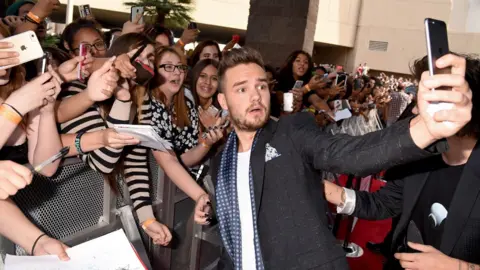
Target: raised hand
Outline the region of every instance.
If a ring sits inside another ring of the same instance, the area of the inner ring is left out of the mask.
[[[52,76],[51,82],[53,82],[55,87],[54,88],[55,92],[50,96],[46,98],[47,102],[41,109],[42,114],[44,112],[53,112],[55,108],[55,105],[58,94],[61,92],[61,88],[62,80],[57,72],[49,65],[48,67],[48,71]]]
[[[470,88],[465,79],[466,64],[466,60],[459,56],[449,54],[435,61],[436,66],[441,69],[451,67],[451,74],[442,74],[431,76],[426,72],[422,73],[422,78],[419,84],[418,97],[418,107],[422,119],[431,136],[436,139],[446,138],[454,135],[471,120],[472,102],[472,93]],[[447,106],[436,112],[430,111],[433,102],[446,102]],[[443,87],[451,87],[452,91],[438,90],[433,91],[430,89],[436,89]]]
[[[29,112],[35,109],[47,104],[48,100],[53,100],[56,98],[57,90],[56,80],[52,80],[53,76],[51,72],[46,72],[33,80],[29,82],[19,89],[15,91],[9,96],[5,102],[6,103],[12,106],[17,110],[24,116]]]
[[[3,50],[6,49],[13,48],[13,44],[9,42],[0,41],[0,68],[12,65],[16,65],[20,63],[19,59],[19,55],[17,52],[11,51],[7,51]],[[0,76],[4,76],[7,74],[7,70],[3,69],[1,70],[0,71]]]
[[[90,75],[89,71],[88,71],[91,67],[94,60],[94,59],[90,53],[88,53],[87,56],[78,56],[67,61],[63,63],[59,66],[57,71],[65,82],[68,82],[73,81],[77,79],[77,74],[79,65],[83,60],[83,64],[81,72],[85,78],[89,77]]]
[[[115,90],[116,90],[119,77],[113,64],[116,58],[113,57],[104,63],[102,67],[94,72],[89,79],[88,84],[86,91],[91,101],[95,102],[99,102],[108,99],[113,96]]]
[[[143,16],[143,14],[137,14],[136,19],[135,17],[133,22],[129,21],[131,20],[125,22],[123,26],[122,33],[122,35],[129,33],[140,33],[144,31],[145,25],[146,24],[140,24],[139,22]]]

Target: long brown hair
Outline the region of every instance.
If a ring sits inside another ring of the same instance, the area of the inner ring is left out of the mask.
[[[0,98],[4,100],[5,100],[16,90],[22,87],[25,81],[24,79],[26,74],[26,72],[23,66],[19,65],[12,68],[11,69],[9,77],[9,81],[6,85],[0,86]],[[0,25],[0,34],[5,38],[11,36],[11,34],[8,29],[1,24]]]
[[[189,112],[186,102],[186,98],[184,92],[184,87],[182,86],[178,93],[174,95],[173,100],[173,104],[175,115],[172,115],[173,120],[174,124],[181,128],[185,127],[190,125]],[[162,75],[158,73],[157,68],[156,70],[155,76],[150,86],[151,91],[151,95],[157,100],[165,104],[167,108],[169,108],[166,98],[165,94],[160,90],[160,86],[165,83],[165,79]],[[177,50],[169,47],[160,48],[156,55],[156,59],[155,61],[156,67],[162,58],[165,54],[170,53],[177,55],[181,60],[185,64],[184,58],[179,54]]]
[[[140,33],[130,33],[121,36],[113,42],[110,48],[107,52],[107,57],[118,56],[122,54],[127,53],[132,50],[141,46],[149,44],[153,46],[155,45],[154,41],[152,40],[144,34]],[[136,121],[141,118],[141,109],[145,95],[147,91],[144,86],[135,86],[131,91],[132,99],[136,107]],[[104,112],[108,114],[113,104],[113,99],[109,100],[109,101],[102,104],[102,108]]]
[[[117,56],[128,52],[143,45],[148,45],[146,44],[154,45],[154,42],[145,35],[140,33],[130,33],[121,36],[112,43],[110,48],[106,54],[108,57]],[[120,175],[125,180],[124,171],[124,161],[126,154],[124,150],[121,157],[116,164],[114,169],[111,174],[106,175],[107,182],[116,195],[118,195],[117,180],[116,176]],[[141,118],[141,109],[146,92],[146,88],[143,86],[136,86],[129,90],[134,104],[136,107],[136,116],[133,123],[138,123]],[[112,98],[104,102],[100,103],[105,119],[109,113],[113,105],[114,99]]]
[[[193,68],[191,72],[191,90],[197,106],[200,106],[200,99],[197,90],[197,82],[203,70],[210,65],[214,67],[218,70],[219,62],[215,60],[211,59],[203,59],[205,60],[200,60]],[[215,89],[215,94],[211,97],[212,99],[212,105],[218,108],[220,108],[216,101],[216,97],[219,89]]]

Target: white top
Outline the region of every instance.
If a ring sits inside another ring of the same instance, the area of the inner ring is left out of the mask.
[[[250,159],[251,150],[242,153],[238,153],[237,170],[237,192],[239,209],[241,226],[242,258],[242,270],[252,270],[256,269],[256,264],[254,240],[253,213],[251,199],[249,179]]]

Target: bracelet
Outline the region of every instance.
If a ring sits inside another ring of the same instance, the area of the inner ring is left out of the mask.
[[[19,116],[23,118],[23,116],[16,108],[9,104],[5,103],[2,104],[5,105],[9,107],[16,112]]]
[[[86,133],[83,131],[81,132],[79,132],[76,136],[75,141],[75,145],[76,149],[79,154],[83,155],[86,153],[82,151],[81,146],[81,137]]]
[[[180,39],[178,39],[177,43],[179,43],[183,48],[185,45],[185,43]]]
[[[40,24],[42,20],[39,18],[41,17],[39,17],[32,12],[30,10],[26,16],[27,20],[29,18],[33,20],[35,23]]]
[[[31,254],[32,256],[34,255],[34,251],[37,244],[40,239],[44,236],[46,236],[46,234],[45,233],[41,234],[40,236],[38,236],[33,245],[31,250]]]
[[[0,107],[0,116],[1,116],[8,120],[16,125],[17,125],[22,121],[22,117],[15,111],[17,110],[12,110],[12,108],[7,106],[4,104],[3,103]]]
[[[25,18],[25,21],[29,22],[38,26],[40,25],[40,24],[36,22],[36,21],[31,18],[27,16],[23,17]]]
[[[146,230],[148,226],[155,222],[156,220],[155,218],[151,218],[149,219],[145,220],[147,221],[142,222],[142,225],[141,225],[144,231],[145,230]]]

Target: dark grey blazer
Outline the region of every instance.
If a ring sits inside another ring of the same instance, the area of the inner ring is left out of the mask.
[[[400,122],[387,129],[360,137],[353,137],[346,135],[332,135],[321,131],[311,114],[299,113],[294,115],[283,117],[277,122],[270,120],[259,136],[251,157],[251,162],[254,184],[255,204],[258,217],[258,229],[262,255],[266,269],[323,269],[349,269],[344,251],[336,244],[336,240],[328,228],[326,215],[327,205],[324,197],[320,171],[366,175],[400,164],[430,156],[431,153],[420,149],[413,143],[409,131],[409,121]],[[266,143],[276,149],[280,156],[265,163]],[[233,269],[233,264],[228,254],[224,252],[218,269]],[[218,156],[212,163],[212,179],[216,182],[220,158]]]
[[[480,265],[480,142],[478,142],[464,168],[450,205],[449,214],[446,220],[439,250],[452,257]],[[395,168],[388,173],[389,180],[385,187],[374,193],[357,192],[356,208],[353,215],[365,219],[379,220],[394,216],[401,215],[399,222],[394,232],[392,243],[392,251],[396,252],[404,243],[405,233],[409,224],[411,215],[423,189],[431,170],[428,160],[423,160]],[[395,258],[389,258],[386,269],[394,269],[398,268]]]

